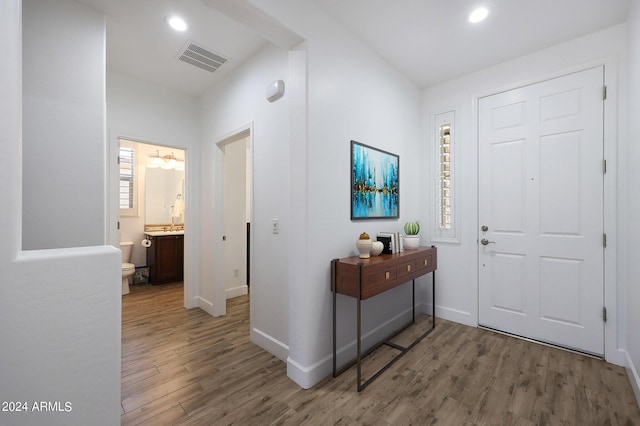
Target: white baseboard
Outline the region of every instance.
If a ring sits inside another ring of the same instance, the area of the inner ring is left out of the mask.
[[[626,358],[626,368],[629,379],[635,395],[638,406],[640,406],[640,377],[638,369],[634,364],[629,354],[625,350]]]
[[[333,368],[333,355],[330,353],[322,359],[310,366],[303,366],[290,357],[287,358],[287,376],[303,388],[308,389],[328,376],[332,374]],[[363,351],[379,342],[401,327],[406,324],[411,317],[411,309],[409,308],[372,330],[362,336],[362,345]],[[354,339],[343,347],[337,349],[337,364],[338,368],[350,361],[355,357],[357,350],[357,341]],[[415,310],[419,312],[417,305]]]
[[[212,316],[216,316],[214,314],[213,303],[199,296],[196,297],[197,301],[197,306],[207,313]]]
[[[246,285],[241,285],[243,286],[233,287],[235,288],[226,289],[226,299],[229,299],[248,294],[248,286]]]
[[[296,362],[292,358],[287,358],[287,376],[304,389],[309,389],[328,376],[332,374],[332,354],[326,357],[309,367],[305,367]]]
[[[436,320],[439,318],[450,321],[473,327],[477,327],[478,325],[472,318],[471,313],[446,307],[436,305]],[[418,305],[419,311],[420,312],[431,315],[432,310],[432,304],[428,303],[422,303]]]
[[[286,361],[289,354],[289,346],[256,328],[252,328],[250,334],[250,341],[261,347],[268,352],[272,354],[282,361]]]
[[[628,355],[626,350],[619,348],[612,353],[606,351],[606,344],[605,347],[605,361],[612,364],[624,367],[626,367],[628,361],[627,359]]]
[[[186,300],[186,304],[185,308],[188,309],[192,309],[198,307],[199,307],[199,296],[193,296],[195,297],[187,298]]]

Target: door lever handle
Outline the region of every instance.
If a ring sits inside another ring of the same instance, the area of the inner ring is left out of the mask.
[[[494,241],[490,241],[485,238],[484,238],[480,240],[480,242],[482,245],[495,244],[495,242]]]

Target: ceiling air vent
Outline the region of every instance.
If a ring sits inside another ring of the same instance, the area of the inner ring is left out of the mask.
[[[225,63],[229,59],[212,52],[198,45],[192,41],[189,41],[186,46],[180,54],[178,59],[212,73],[216,71],[219,67]]]

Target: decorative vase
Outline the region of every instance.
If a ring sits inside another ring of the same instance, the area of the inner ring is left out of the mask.
[[[403,236],[404,244],[404,248],[407,249],[413,249],[418,248],[420,243],[420,239],[419,235],[405,235]]]
[[[359,258],[370,258],[370,253],[372,246],[372,242],[368,234],[362,233],[359,238],[356,242],[356,246],[359,253]]]
[[[382,242],[378,241],[373,241],[370,253],[371,256],[377,256],[381,254],[384,248],[384,244]]]

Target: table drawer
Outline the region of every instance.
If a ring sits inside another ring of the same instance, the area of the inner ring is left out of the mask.
[[[361,289],[360,296],[363,300],[377,295],[437,269],[437,251],[435,247],[420,247],[416,249],[410,249],[398,254],[384,254],[366,259],[355,257],[333,260],[332,265],[334,272],[332,280],[332,288],[336,293],[358,298],[358,289]]]
[[[416,261],[416,268],[417,270],[422,272],[425,270],[430,271],[435,270],[437,266],[433,255],[428,254],[426,255],[420,256]]]
[[[378,285],[386,282],[390,282],[396,279],[397,275],[397,265],[380,264],[378,265],[373,265],[363,268],[362,275],[362,282],[367,283],[368,286],[374,287]]]
[[[412,275],[416,272],[417,269],[416,260],[412,260],[400,263],[399,262],[397,269],[398,269],[397,273],[399,278]]]

